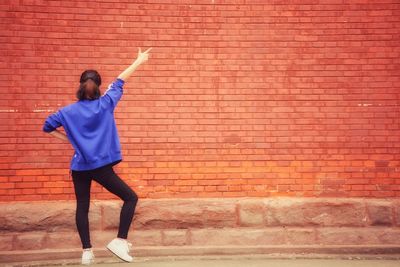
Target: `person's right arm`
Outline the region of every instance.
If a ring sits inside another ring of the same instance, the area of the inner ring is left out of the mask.
[[[142,53],[141,50],[140,46],[139,48],[138,55],[135,61],[126,69],[125,69],[117,78],[123,79],[121,80],[126,81],[129,77],[136,69],[138,66],[148,60],[148,54],[147,54],[152,48],[147,49],[146,51]]]
[[[147,52],[151,50],[151,48],[142,53],[140,47],[139,49],[138,56],[136,60],[116,78],[113,82],[109,84],[104,94],[100,98],[107,108],[108,108],[113,112],[117,104],[121,98],[123,93],[123,87],[126,81],[129,77],[139,65],[148,60],[148,56]]]

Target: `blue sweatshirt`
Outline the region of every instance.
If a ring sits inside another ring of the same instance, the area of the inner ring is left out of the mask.
[[[114,117],[114,110],[123,93],[123,86],[125,81],[117,77],[113,82],[109,84],[107,90],[98,99],[90,100],[79,100],[74,103],[64,106],[54,113],[49,115],[45,121],[43,127],[43,132],[50,132],[61,126],[63,126],[67,136],[75,151],[70,163],[70,169],[78,171],[95,169],[108,164],[114,165],[122,161],[121,147]]]

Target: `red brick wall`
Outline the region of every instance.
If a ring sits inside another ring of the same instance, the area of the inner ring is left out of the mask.
[[[114,170],[143,198],[174,197],[289,196],[400,197],[400,126],[399,122],[400,78],[400,1],[348,1],[219,1],[147,1],[31,1],[2,1],[0,5],[1,26],[0,51],[1,128],[0,201],[75,199],[68,167],[74,150],[71,145],[42,132],[42,125],[48,115],[63,106],[76,101],[74,95],[82,70],[95,67],[103,77],[102,89],[135,59],[139,45],[143,49],[153,47],[148,61],[137,70],[125,85],[125,93],[115,113],[124,159]],[[116,197],[93,182],[92,197],[99,199]]]

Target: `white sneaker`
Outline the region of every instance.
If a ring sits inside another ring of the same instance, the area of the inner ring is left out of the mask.
[[[133,258],[133,257],[128,254],[129,253],[132,246],[132,244],[125,239],[115,238],[113,240],[108,243],[106,247],[113,253],[118,257],[123,260],[127,262],[132,262]]]
[[[82,255],[81,263],[85,265],[89,265],[94,262],[95,257],[93,252],[91,248],[87,249],[84,249]]]

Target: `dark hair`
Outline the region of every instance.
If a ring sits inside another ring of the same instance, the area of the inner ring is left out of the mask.
[[[89,100],[98,99],[101,95],[99,87],[100,87],[101,83],[101,77],[99,73],[95,70],[91,69],[87,70],[86,70],[81,74],[80,81],[80,85],[76,93],[76,97],[80,100],[89,99]],[[86,90],[87,84],[89,79],[93,81],[95,84],[93,89],[94,89],[93,93],[92,98],[88,98],[87,93],[86,95],[87,88]]]

